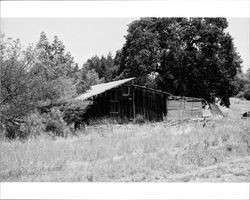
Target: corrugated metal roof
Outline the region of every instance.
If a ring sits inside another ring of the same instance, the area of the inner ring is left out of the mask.
[[[100,84],[92,86],[91,87],[86,93],[82,94],[75,98],[77,100],[85,100],[89,98],[102,93],[106,91],[119,86],[136,78],[133,78],[135,77],[131,78],[115,81],[107,83]]]

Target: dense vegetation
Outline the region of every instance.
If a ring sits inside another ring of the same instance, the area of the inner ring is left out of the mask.
[[[78,65],[74,63],[73,58],[70,53],[65,51],[65,47],[56,35],[50,44],[46,36],[42,31],[39,41],[34,46],[30,46],[23,51],[19,40],[6,39],[2,34],[1,39],[1,111],[1,131],[6,136],[10,138],[25,137],[30,134],[29,126],[39,127],[39,133],[43,130],[43,124],[46,131],[51,131],[57,135],[64,135],[65,128],[62,125],[65,119],[69,124],[75,120],[76,113],[69,113],[71,109],[84,111],[87,102],[76,102],[71,100],[74,96],[87,90],[91,84],[95,84],[99,81],[97,73],[90,71],[86,72],[84,68],[79,69]],[[53,119],[58,117],[58,120]],[[51,107],[54,111],[52,112]],[[59,127],[61,127],[59,132]]]
[[[143,18],[129,24],[126,42],[113,58],[111,54],[99,57],[95,55],[80,67],[75,63],[72,55],[66,51],[64,44],[56,35],[51,43],[44,32],[41,33],[39,41],[25,49],[21,46],[20,41],[7,38],[2,34],[0,43],[1,53],[1,89],[0,112],[1,122],[0,127],[2,135],[11,138],[25,138],[32,135],[38,135],[45,132],[54,136],[64,136],[75,133],[72,122],[82,122],[84,112],[89,102],[75,102],[74,97],[86,91],[92,85],[132,76],[137,77],[136,81],[140,84],[170,92],[176,95],[192,96],[204,98],[209,102],[213,102],[215,97],[221,98],[221,105],[230,106],[229,97],[237,95],[250,100],[250,70],[245,75],[241,70],[241,60],[234,46],[232,38],[225,30],[228,25],[225,18]]]
[[[250,100],[250,68],[249,68],[246,73],[239,73],[236,75],[234,83],[233,83],[235,87],[234,88],[234,93],[237,97],[242,98],[246,98],[244,99]]]

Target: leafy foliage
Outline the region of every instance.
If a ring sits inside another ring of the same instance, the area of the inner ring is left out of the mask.
[[[68,101],[67,105],[63,106],[60,110],[64,113],[64,115],[63,119],[69,124],[75,123],[75,128],[77,128],[81,125],[84,125],[85,119],[86,121],[85,116],[86,118],[85,113],[87,108],[90,103],[89,101],[73,100],[69,102]]]
[[[147,78],[154,73],[154,82],[153,86],[172,93],[176,95],[200,97],[205,99],[210,102],[214,102],[214,95],[220,98],[223,105],[230,106],[229,99],[233,92],[234,88],[232,83],[238,70],[240,69],[241,60],[235,49],[232,38],[229,34],[224,32],[225,28],[228,26],[226,18],[192,18],[188,19],[184,18],[143,18],[132,22],[129,26],[126,42],[116,58],[118,65],[117,76],[122,77],[127,77],[136,76],[139,84],[147,85],[152,88],[152,80]]]
[[[240,71],[237,75],[234,82],[233,83],[235,87],[235,89],[234,93],[237,97],[242,98],[246,98],[244,99],[250,100],[250,69],[248,69],[246,73],[241,72]]]
[[[102,82],[109,82],[113,80],[114,70],[115,72],[115,67],[114,60],[110,52],[107,56],[108,57],[103,56],[100,58],[96,55],[89,59],[87,61],[83,66],[84,69],[89,70],[93,70],[98,74],[98,78],[101,79]]]
[[[42,115],[36,111],[37,112],[32,113],[26,117],[25,122],[27,123],[22,124],[20,128],[21,132],[22,132],[24,137],[36,137],[40,135],[45,132],[45,128],[44,119]]]
[[[44,122],[46,125],[45,130],[46,132],[50,132],[52,135],[53,136],[64,136],[64,137],[69,135],[71,131],[70,132],[70,128],[67,125],[63,118],[64,114],[60,110],[56,108],[52,108],[50,113],[46,114],[44,118],[45,122]]]
[[[42,129],[36,129],[37,125],[32,122],[37,121],[38,125],[40,122],[32,114],[36,109],[40,109],[43,107],[48,108],[46,112],[51,113],[49,110],[55,105],[64,105],[66,107],[72,98],[77,95],[77,85],[80,72],[78,66],[74,63],[73,58],[69,53],[65,51],[65,47],[56,35],[53,41],[49,44],[46,34],[42,32],[39,40],[36,46],[30,46],[24,50],[21,45],[19,40],[7,39],[2,34],[0,43],[1,51],[1,98],[0,102],[1,130],[4,130],[6,136],[10,138],[23,137],[31,133],[42,131]],[[57,118],[52,120],[50,124],[55,124],[55,120],[59,120],[57,125],[62,125],[62,122]],[[62,135],[62,133],[55,128],[56,135]],[[33,130],[30,126],[34,126],[37,131]],[[89,79],[88,75],[82,79]],[[82,90],[84,90],[86,86],[82,86]],[[46,128],[48,124],[44,123]]]
[[[76,86],[76,90],[78,94],[80,94],[86,92],[91,86],[102,82],[103,81],[99,79],[98,75],[94,69],[88,70],[87,68],[83,67],[80,71],[79,76],[77,80],[78,81]]]
[[[19,128],[20,125],[23,121],[23,116],[25,116],[34,109],[36,105],[34,91],[36,91],[36,87],[37,85],[36,80],[30,80],[29,68],[31,67],[34,62],[32,55],[31,49],[29,48],[25,51],[21,50],[21,45],[19,40],[6,39],[2,35],[1,42],[1,64],[0,68],[1,74],[1,94],[0,109],[1,121],[4,125],[6,130],[6,135],[11,138],[15,137],[15,130]]]

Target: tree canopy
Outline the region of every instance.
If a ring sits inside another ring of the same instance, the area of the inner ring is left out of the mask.
[[[98,74],[98,78],[101,79],[101,82],[108,82],[112,81],[114,77],[114,73],[116,68],[114,62],[114,60],[111,53],[110,53],[105,57],[106,56],[101,56],[101,58],[100,58],[96,55],[87,60],[85,64],[82,66],[87,70],[93,70]]]
[[[209,102],[214,102],[214,96],[221,98],[221,105],[230,106],[229,98],[233,95],[234,88],[233,82],[238,70],[240,71],[241,60],[234,46],[232,37],[224,31],[228,25],[227,20],[222,18],[143,18],[142,19],[134,21],[129,25],[126,41],[116,58],[118,65],[117,76],[122,77],[129,77],[133,76],[137,77],[138,83],[150,87],[154,87],[181,96],[190,96],[203,98]]]

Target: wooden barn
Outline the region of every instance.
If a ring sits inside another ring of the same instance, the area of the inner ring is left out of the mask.
[[[125,122],[130,121],[140,116],[147,120],[152,121],[161,121],[168,113],[173,114],[177,114],[186,112],[187,114],[189,112],[193,114],[192,116],[198,116],[202,115],[202,102],[200,99],[175,97],[169,93],[144,87],[134,84],[134,78],[125,79],[96,85],[92,86],[90,90],[79,96],[75,98],[78,100],[87,100],[91,98],[92,102],[86,112],[87,118],[97,119],[98,118],[107,117],[114,118],[121,122]]]

